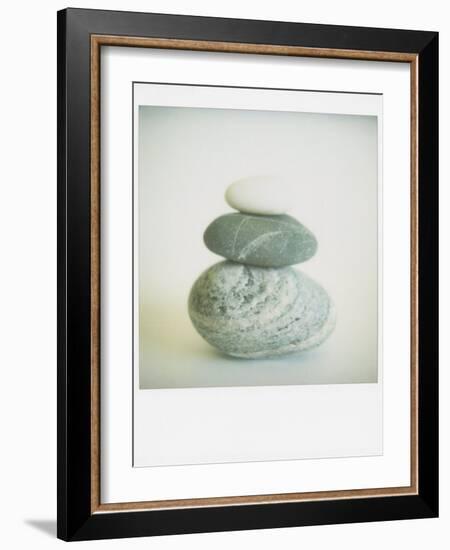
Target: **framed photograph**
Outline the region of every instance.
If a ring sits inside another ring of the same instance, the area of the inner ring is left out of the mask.
[[[438,34],[433,32],[350,27],[75,9],[58,12],[58,537],[75,540],[433,517],[438,515],[438,246]]]

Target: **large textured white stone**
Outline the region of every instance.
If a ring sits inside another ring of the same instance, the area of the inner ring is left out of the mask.
[[[255,176],[237,180],[228,187],[225,194],[225,198],[228,204],[233,208],[241,212],[260,215],[277,215],[286,213],[289,207],[290,200],[288,188],[283,180],[265,176]]]
[[[214,265],[201,275],[192,288],[189,299],[189,314],[195,328],[206,341],[228,355],[245,358],[262,358],[300,352],[320,345],[333,331],[335,324],[335,309],[326,291],[317,283],[301,272],[290,267],[278,268],[261,268],[225,261]]]

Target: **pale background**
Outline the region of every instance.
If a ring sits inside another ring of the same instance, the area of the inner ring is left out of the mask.
[[[0,170],[4,198],[0,203],[0,236],[5,266],[1,273],[1,313],[3,382],[0,389],[0,411],[3,452],[0,459],[2,542],[9,549],[44,549],[63,548],[63,543],[55,539],[56,495],[56,134],[56,10],[67,6],[65,2],[50,0],[43,5],[26,0],[19,4],[8,4],[3,11],[5,20],[12,24],[4,25],[4,43],[15,46],[2,51],[2,74],[5,82],[14,80],[16,86],[3,86],[1,90],[2,144],[9,154],[3,155]],[[450,95],[450,23],[446,4],[438,0],[430,0],[426,5],[416,0],[407,5],[380,0],[373,7],[356,0],[344,0],[338,3],[328,0],[317,3],[261,0],[257,3],[234,0],[219,4],[198,0],[154,0],[150,2],[110,0],[86,1],[78,0],[77,7],[123,9],[199,15],[299,21],[304,22],[440,30],[440,88],[443,99]],[[401,544],[411,550],[421,550],[433,541],[433,548],[446,549],[450,533],[450,471],[444,467],[441,471],[441,518],[437,519],[205,534],[92,542],[82,543],[82,549],[149,548],[160,550],[200,550],[256,547],[294,549],[305,546],[374,550]],[[441,206],[441,281],[450,280],[450,219],[448,215],[450,166],[447,153],[450,147],[449,103],[441,101]],[[441,333],[444,344],[441,349],[441,464],[448,464],[450,457],[450,402],[448,398],[450,351],[445,344],[450,328],[450,287],[444,283],[441,289]],[[27,109],[27,117],[18,118],[18,112],[24,105],[40,107]],[[29,39],[18,40],[16,21],[20,21],[21,36]],[[40,83],[33,86],[30,105],[30,82]],[[31,54],[39,63],[29,63]],[[28,154],[24,162],[24,146]]]
[[[377,382],[377,117],[367,116],[219,109],[201,109],[140,106],[138,175],[135,185],[138,191],[138,225],[135,265],[139,273],[140,341],[140,388],[306,384],[370,383]],[[195,331],[188,316],[187,301],[192,284],[206,268],[223,259],[209,251],[203,243],[203,233],[209,223],[219,215],[234,211],[225,203],[224,194],[229,183],[242,177],[268,174],[292,182],[289,214],[303,223],[316,235],[319,245],[316,255],[310,260],[294,267],[309,275],[328,291],[337,309],[337,328],[325,343],[311,351],[266,360],[245,360],[227,357],[210,346]]]

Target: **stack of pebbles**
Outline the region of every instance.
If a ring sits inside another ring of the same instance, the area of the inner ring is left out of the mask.
[[[327,293],[317,282],[290,266],[309,260],[317,251],[316,237],[301,223],[285,213],[288,206],[273,181],[262,178],[248,178],[234,183],[228,187],[225,197],[229,205],[239,211],[220,216],[209,225],[204,234],[204,241],[208,249],[227,259],[212,266],[201,275],[194,284],[189,297],[189,314],[195,328],[208,343],[231,356],[246,358],[264,358],[302,351],[320,345],[331,333],[335,324],[335,310]]]

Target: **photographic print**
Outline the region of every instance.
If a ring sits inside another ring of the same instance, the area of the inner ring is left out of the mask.
[[[267,386],[289,384],[329,384],[376,383],[378,378],[377,346],[378,300],[378,158],[378,115],[364,115],[246,109],[140,105],[137,114],[137,170],[135,180],[135,309],[138,371],[140,389],[233,386]],[[372,111],[379,108],[381,97],[367,95]],[[321,96],[334,94],[308,94],[320,105]],[[306,93],[290,92],[301,100]],[[346,94],[352,101],[360,97]]]
[[[379,259],[381,236],[379,217],[382,95],[134,83],[134,466],[218,463],[375,455],[382,452],[382,386],[379,353],[380,288]]]
[[[216,463],[375,455],[382,451],[381,367],[378,357],[380,223],[379,214],[382,96],[374,94],[351,94],[283,90],[134,83],[134,466]],[[301,417],[315,420],[300,423]]]

